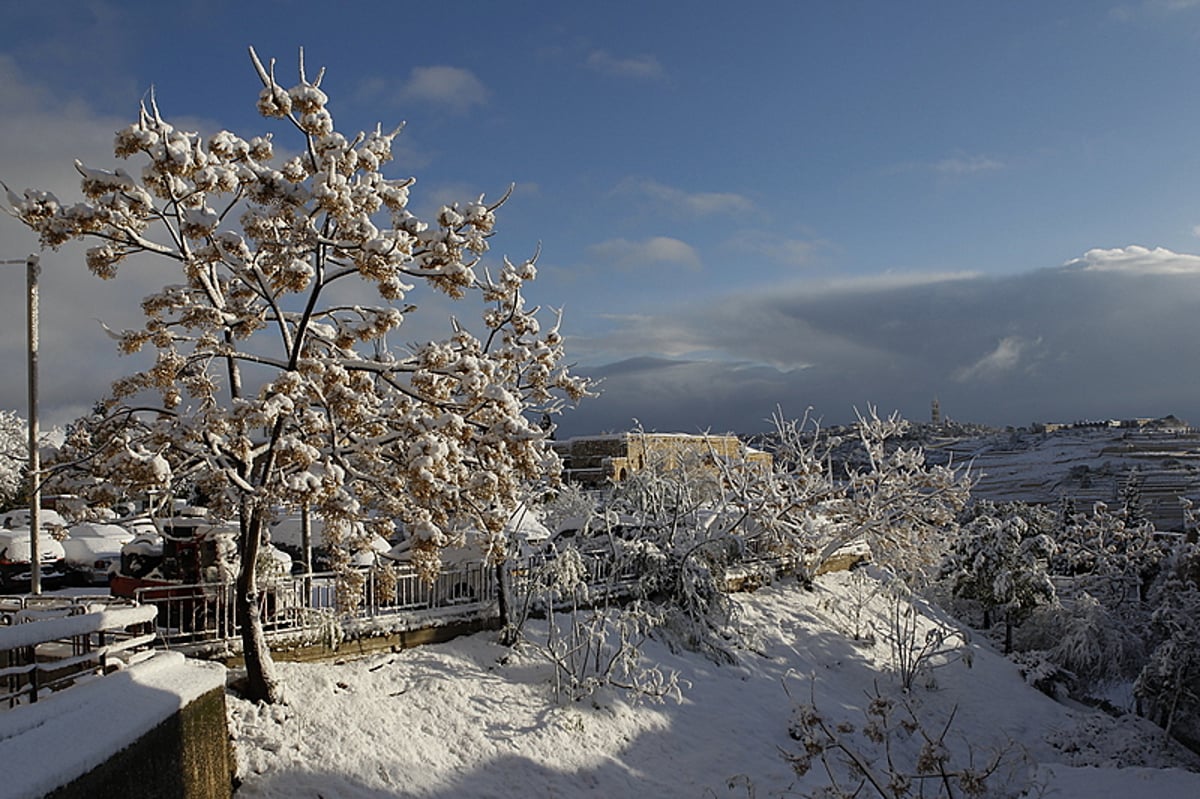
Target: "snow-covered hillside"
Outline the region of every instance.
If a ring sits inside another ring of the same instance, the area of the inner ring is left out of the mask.
[[[744,638],[736,647],[736,662],[724,665],[650,641],[643,651],[663,668],[676,670],[685,686],[681,702],[639,703],[609,692],[563,706],[553,703],[550,666],[529,652],[516,653],[495,643],[495,634],[483,633],[442,644],[333,664],[279,664],[288,702],[281,706],[258,706],[230,697],[230,715],[242,785],[238,797],[745,797],[808,796],[829,782],[819,761],[801,778],[785,756],[802,752],[795,707],[810,702],[831,727],[853,723],[855,731],[837,734],[866,757],[879,750],[862,733],[871,693],[877,691],[909,706],[935,736],[954,715],[945,743],[954,766],[1004,751],[1002,766],[988,783],[993,790],[1016,793],[1028,780],[1029,796],[1189,799],[1200,795],[1200,760],[1163,739],[1161,730],[1137,718],[1114,719],[1087,708],[1061,705],[1026,685],[1016,667],[979,640],[969,644],[970,662],[952,661],[919,678],[908,696],[898,692],[886,633],[889,601],[857,572],[824,575],[810,592],[789,581],[736,597]],[[916,733],[894,739],[894,754],[916,756]],[[916,639],[936,623],[922,616]]]
[[[1074,499],[1079,510],[1087,510],[1098,500],[1119,508],[1122,492],[1132,473],[1138,483],[1146,512],[1159,530],[1180,530],[1183,520],[1179,497],[1200,498],[1200,435],[1194,431],[1146,429],[1128,429],[1100,426],[1071,428],[1035,433],[1023,430],[978,437],[968,437],[925,441],[929,462],[942,462],[951,458],[955,464],[969,465],[977,480],[972,490],[973,498],[1034,503],[1058,503],[1064,496]]]

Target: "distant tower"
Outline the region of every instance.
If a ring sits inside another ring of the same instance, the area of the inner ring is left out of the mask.
[[[931,411],[931,421],[933,425],[940,425],[942,420],[939,401],[936,397],[932,400]]]

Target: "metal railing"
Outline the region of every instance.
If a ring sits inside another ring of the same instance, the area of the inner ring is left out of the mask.
[[[493,606],[498,594],[493,568],[479,562],[447,567],[433,582],[424,581],[411,566],[403,563],[393,568],[388,578],[372,570],[357,573],[362,582],[339,580],[333,572],[317,573],[274,580],[260,587],[259,612],[268,637],[307,632],[317,634],[329,626],[331,619],[344,624],[383,617],[446,609],[481,614]],[[136,593],[137,602],[157,606],[159,637],[164,645],[184,647],[235,640],[241,633],[235,610],[235,587],[233,583],[201,583],[140,588]]]
[[[358,572],[347,581],[330,572],[280,578],[259,586],[259,612],[268,640],[289,639],[327,640],[371,625],[398,630],[437,625],[449,619],[482,619],[496,616],[499,587],[494,566],[475,562],[447,566],[433,582],[424,581],[410,564],[396,564],[386,573],[371,569]],[[238,649],[241,632],[235,609],[235,588],[232,582],[145,587],[136,592],[137,602],[157,607],[159,644],[195,652]],[[636,558],[615,558],[610,551],[580,551],[579,556],[590,602],[621,601],[635,593],[644,574]],[[505,565],[511,603],[521,604],[531,592],[535,597],[547,593],[547,580],[554,582],[555,555],[540,554]],[[775,553],[762,552],[741,562],[771,567],[774,572],[788,567]]]
[[[103,675],[145,659],[155,654],[154,608],[135,605],[128,602],[43,601],[38,596],[5,602],[0,615],[0,706],[11,708],[17,705],[36,702],[45,692],[63,690],[81,680]]]

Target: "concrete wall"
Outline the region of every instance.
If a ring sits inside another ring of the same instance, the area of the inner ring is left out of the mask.
[[[181,799],[227,799],[232,796],[234,767],[227,725],[224,687],[203,694],[129,746],[95,769],[47,795],[49,799]]]

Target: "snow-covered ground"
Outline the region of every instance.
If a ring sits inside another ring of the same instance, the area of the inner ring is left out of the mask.
[[[783,754],[800,752],[801,744],[788,735],[795,704],[812,702],[832,726],[844,720],[862,730],[868,695],[875,690],[898,697],[889,648],[880,635],[872,644],[852,641],[852,606],[864,594],[858,577],[843,573],[822,576],[811,593],[790,581],[737,597],[744,638],[735,663],[724,665],[650,641],[643,651],[663,668],[676,670],[686,685],[681,702],[637,702],[608,690],[576,703],[554,704],[550,667],[530,653],[516,653],[498,645],[490,632],[445,643],[334,664],[278,664],[288,695],[286,704],[260,707],[230,696],[230,718],[241,782],[238,797],[744,797],[807,796],[828,782],[819,763],[800,778]],[[1014,665],[982,642],[973,641],[970,662],[947,663],[919,681],[906,700],[935,733],[954,714],[946,741],[954,763],[1006,748],[1006,777],[994,776],[990,787],[1017,790],[1022,773],[1032,778],[1030,796],[1189,799],[1200,796],[1200,759],[1164,742],[1160,730],[1135,718],[1114,719],[1085,708],[1063,706],[1026,685]],[[857,627],[883,629],[887,600],[877,596]],[[856,731],[843,737],[870,753],[872,745]],[[912,744],[897,739],[897,753]]]

